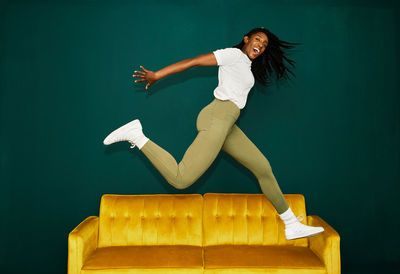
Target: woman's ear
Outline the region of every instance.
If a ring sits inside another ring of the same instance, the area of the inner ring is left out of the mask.
[[[245,44],[247,44],[249,40],[249,37],[248,36],[244,36],[244,39],[243,40]]]

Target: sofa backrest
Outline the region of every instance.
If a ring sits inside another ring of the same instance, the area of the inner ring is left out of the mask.
[[[203,216],[203,246],[227,244],[248,245],[285,245],[308,246],[308,242],[307,238],[287,241],[285,235],[284,230],[285,226],[275,209],[264,194],[232,194],[206,193],[203,197],[204,201]],[[302,222],[306,224],[305,200],[303,195],[299,194],[284,194],[286,199],[296,216],[303,215],[305,220]]]
[[[99,238],[98,247],[113,246],[140,245],[191,245],[202,246],[202,219],[203,197],[199,194],[181,194],[179,195],[157,194],[155,195],[103,195],[101,201],[99,219]]]

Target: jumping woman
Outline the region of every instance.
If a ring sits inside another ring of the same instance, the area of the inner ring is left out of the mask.
[[[217,156],[221,149],[227,153],[251,171],[257,178],[263,193],[275,208],[285,225],[285,235],[288,240],[313,236],[324,231],[323,227],[313,227],[302,224],[289,207],[273,174],[269,161],[264,156],[235,123],[246,103],[248,94],[256,80],[265,86],[270,83],[270,76],[274,73],[277,80],[281,78],[289,79],[287,72],[293,74],[283,61],[285,60],[294,67],[294,62],[285,56],[282,48],[291,49],[295,43],[286,42],[281,40],[267,29],[262,27],[253,29],[245,35],[242,41],[234,47],[216,50],[210,53],[204,54],[175,63],[155,72],[148,70],[141,66],[142,71],[135,71],[137,79],[135,82],[147,81],[146,90],[157,81],[171,74],[181,72],[194,67],[203,66],[219,66],[218,75],[219,83],[214,92],[215,99],[201,110],[197,118],[197,127],[198,133],[194,141],[188,148],[179,164],[170,154],[143,134],[140,121],[136,119],[117,129],[107,136],[104,141],[105,146],[116,142],[127,141],[131,143],[131,148],[138,147],[167,181],[177,189],[184,189],[193,184],[210,166]]]

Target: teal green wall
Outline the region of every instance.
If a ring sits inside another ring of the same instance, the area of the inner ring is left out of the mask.
[[[66,273],[68,233],[89,215],[98,215],[100,196],[107,193],[127,194],[232,192],[245,193],[261,193],[258,183],[251,173],[222,153],[203,177],[189,189],[179,190],[170,187],[138,150],[129,150],[128,142],[106,147],[101,143],[107,134],[118,126],[135,118],[140,118],[146,135],[169,151],[179,160],[196,135],[195,121],[199,111],[213,99],[213,90],[217,84],[217,67],[196,68],[161,80],[145,92],[144,85],[134,84],[131,74],[141,65],[152,71],[181,60],[237,44],[248,30],[256,26],[265,26],[285,41],[304,43],[290,55],[297,63],[294,81],[270,88],[254,87],[238,124],[267,157],[284,193],[300,193],[305,195],[308,215],[319,215],[336,229],[341,237],[342,273],[368,273],[378,267],[386,267],[385,274],[399,267],[398,202],[400,176],[399,47],[399,5],[394,1],[305,1],[211,1],[112,1],[76,0],[72,1],[2,1],[0,5],[0,221],[0,273]]]

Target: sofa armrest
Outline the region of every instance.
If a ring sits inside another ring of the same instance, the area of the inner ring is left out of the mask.
[[[68,274],[79,274],[84,263],[87,257],[97,248],[98,242],[98,235],[99,217],[95,216],[90,216],[82,222],[69,234],[68,241]]]
[[[324,232],[318,235],[309,238],[309,246],[312,251],[319,256],[324,263],[327,269],[327,274],[341,274],[340,244],[340,236],[331,226],[318,216],[313,215],[308,217],[308,225],[315,226],[320,226],[324,228]]]

